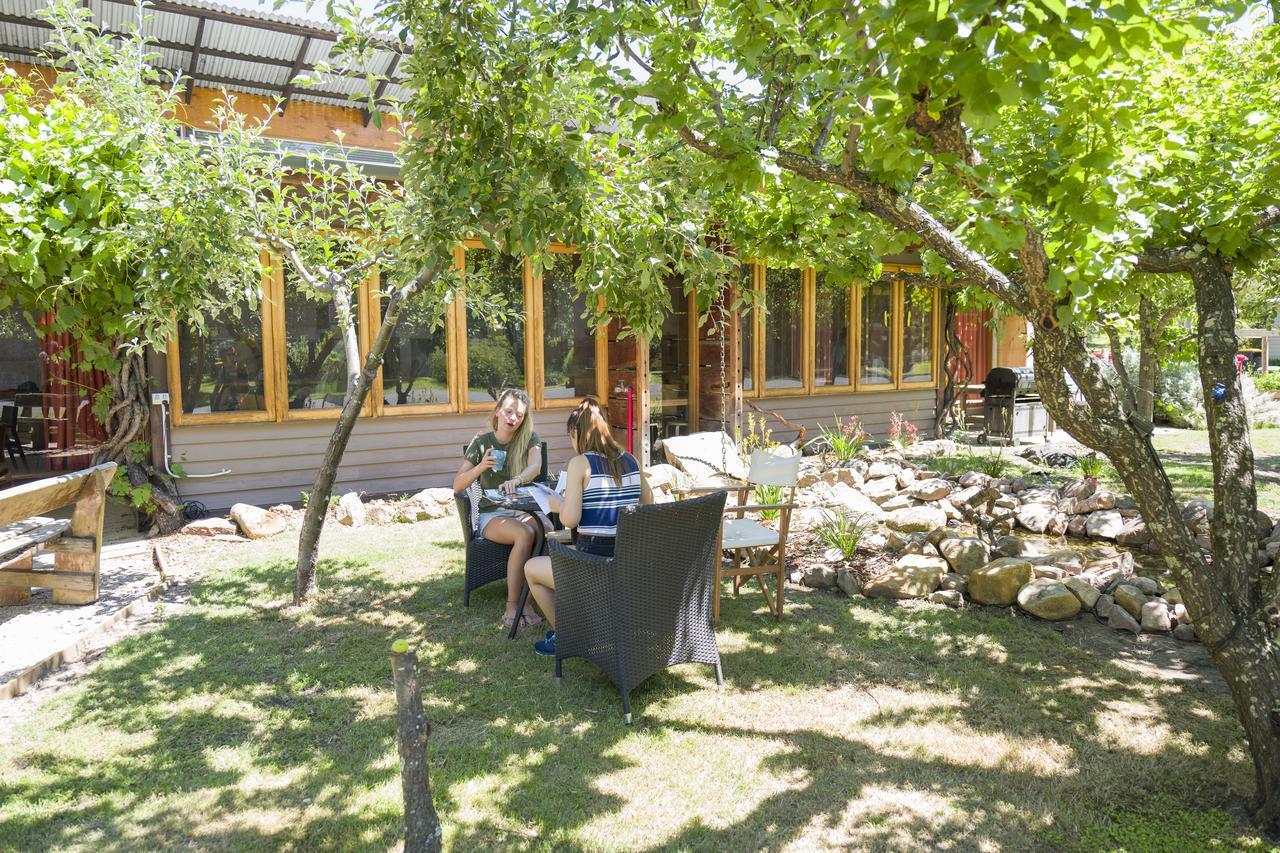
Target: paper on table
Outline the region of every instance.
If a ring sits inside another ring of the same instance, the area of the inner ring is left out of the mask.
[[[566,482],[566,471],[561,473],[554,489],[548,488],[545,484],[537,483],[533,484],[530,490],[531,495],[538,504],[540,509],[545,514],[549,514],[552,510],[547,496],[553,492],[563,496]]]

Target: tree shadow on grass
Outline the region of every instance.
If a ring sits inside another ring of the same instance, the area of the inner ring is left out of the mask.
[[[636,725],[624,726],[617,692],[596,667],[570,660],[557,686],[550,661],[532,655],[533,630],[508,643],[498,623],[506,588],[497,583],[474,592],[470,609],[461,607],[461,550],[451,539],[415,556],[428,534],[404,531],[389,552],[340,543],[321,567],[323,596],[309,611],[292,611],[280,598],[291,584],[292,560],[270,559],[207,575],[186,610],[119,646],[32,733],[15,772],[0,776],[0,847],[89,846],[103,850],[192,844],[242,848],[391,847],[401,835],[394,710],[387,653],[393,639],[406,638],[424,658],[423,696],[435,728],[430,743],[433,790],[452,846],[554,849],[614,847],[726,848],[799,845],[1025,847],[1046,830],[1065,847],[1088,810],[1170,796],[1182,809],[1220,793],[1226,769],[1239,778],[1243,761],[1223,755],[1241,737],[1222,694],[1192,683],[1150,690],[1146,704],[1131,701],[1144,680],[1043,625],[992,611],[918,610],[792,590],[783,622],[764,616],[757,597],[725,598],[720,636],[727,686],[717,692],[708,667],[682,666],[658,674],[633,691]],[[1127,713],[1144,713],[1152,731],[1178,733],[1149,743],[1109,743],[1108,720]]]

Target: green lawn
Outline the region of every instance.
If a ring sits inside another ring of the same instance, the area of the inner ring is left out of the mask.
[[[1212,498],[1213,482],[1207,430],[1161,430],[1153,437],[1153,443],[1159,453],[1176,492],[1183,498],[1202,497]],[[1259,507],[1274,516],[1280,515],[1280,429],[1260,429],[1251,431],[1250,436],[1255,458],[1255,475]]]
[[[533,631],[509,644],[498,627],[502,590],[493,584],[461,607],[461,551],[452,520],[326,534],[322,602],[303,614],[283,606],[291,581],[291,542],[185,548],[208,568],[190,603],[149,632],[110,648],[98,667],[49,703],[0,750],[0,848],[156,849],[182,845],[244,849],[389,848],[400,832],[399,782],[388,652],[393,638],[409,638],[428,662],[423,692],[435,729],[430,741],[432,782],[448,845],[456,849],[742,849],[814,846],[1174,850],[1262,846],[1234,817],[1234,798],[1249,791],[1251,770],[1228,695],[1208,680],[1163,681],[1124,665],[1123,652],[1087,641],[1104,633],[1079,621],[1065,628],[991,610],[908,607],[792,588],[784,622],[768,619],[758,596],[727,600],[720,640],[727,685],[718,691],[708,667],[682,666],[653,678],[633,694],[636,723],[624,726],[617,694],[590,664],[570,660],[562,686],[555,685],[551,661],[532,655]],[[1147,637],[1138,649],[1166,648],[1174,641]]]

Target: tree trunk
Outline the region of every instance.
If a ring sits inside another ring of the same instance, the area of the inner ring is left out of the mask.
[[[1142,295],[1139,304],[1139,357],[1136,399],[1139,416],[1150,423],[1154,423],[1154,405],[1158,358],[1158,346],[1163,334],[1164,327],[1153,303],[1147,296]]]
[[[1214,469],[1214,504],[1210,533],[1214,564],[1224,586],[1229,605],[1211,613],[1190,613],[1229,686],[1247,736],[1255,766],[1255,816],[1264,826],[1280,830],[1280,651],[1265,609],[1276,604],[1280,581],[1275,570],[1264,577],[1256,561],[1258,527],[1254,463],[1239,373],[1234,359],[1239,347],[1235,333],[1236,309],[1230,273],[1220,257],[1205,254],[1190,271],[1196,294],[1199,367],[1209,431],[1210,451]]]
[[[143,355],[120,352],[120,366],[111,376],[112,402],[104,423],[106,438],[95,454],[94,464],[110,461],[118,462],[133,491],[149,485],[151,522],[163,533],[173,532],[182,526],[183,520],[175,483],[166,473],[156,470],[146,462],[151,411],[149,380]]]
[[[310,493],[300,536],[294,587],[294,603],[299,606],[310,599],[318,589],[316,572],[319,553],[318,544],[338,468],[353,430],[399,319],[404,302],[419,286],[435,276],[425,274],[415,282],[395,291],[389,298],[381,326],[362,368],[358,367],[358,350],[347,344],[349,383],[342,411],[330,439]],[[346,314],[350,335],[354,337],[354,322],[349,310]]]
[[[1233,696],[1256,765],[1255,816],[1265,826],[1274,829],[1280,824],[1280,656],[1264,609],[1276,600],[1276,576],[1262,576],[1255,561],[1258,537],[1252,455],[1235,363],[1234,306],[1229,277],[1219,259],[1210,257],[1193,275],[1197,294],[1201,379],[1208,411],[1215,484],[1210,560],[1206,558],[1184,521],[1164,470],[1132,401],[1116,391],[1091,362],[1084,339],[1050,322],[1042,322],[1034,341],[1038,383],[1046,408],[1076,439],[1108,456],[1137,502],[1182,595],[1198,634],[1210,651]],[[1086,402],[1073,401],[1062,372],[1067,371],[1076,382]],[[1223,385],[1223,400],[1216,400],[1213,388]]]
[[[418,680],[417,656],[402,640],[393,645],[391,659],[397,698],[398,738],[404,804],[405,852],[440,851],[442,844],[442,829],[438,815],[434,808],[430,789],[427,747],[431,726],[423,710]]]

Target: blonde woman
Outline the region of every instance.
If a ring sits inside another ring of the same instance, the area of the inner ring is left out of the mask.
[[[506,389],[499,396],[490,420],[490,431],[475,437],[464,453],[465,458],[452,484],[455,494],[464,491],[478,479],[482,489],[497,489],[510,494],[520,485],[532,482],[541,470],[541,441],[533,429],[528,395],[520,389]],[[507,601],[502,623],[508,628],[518,621],[521,628],[542,622],[530,603],[520,615],[516,613],[524,581],[524,567],[535,544],[539,522],[526,513],[500,506],[482,496],[479,508],[479,530],[484,539],[511,546],[507,574]]]
[[[613,557],[619,511],[632,505],[652,503],[652,495],[635,457],[623,449],[612,436],[603,408],[596,400],[587,397],[571,414],[568,421],[568,434],[576,454],[569,462],[564,496],[550,495],[551,510],[558,512],[565,527],[576,528],[578,533],[575,547],[583,552]],[[532,595],[553,627],[555,623],[555,587],[550,558],[542,556],[531,559],[524,567]],[[545,640],[535,643],[535,652],[545,656],[555,656],[555,634],[553,630],[548,632]]]

